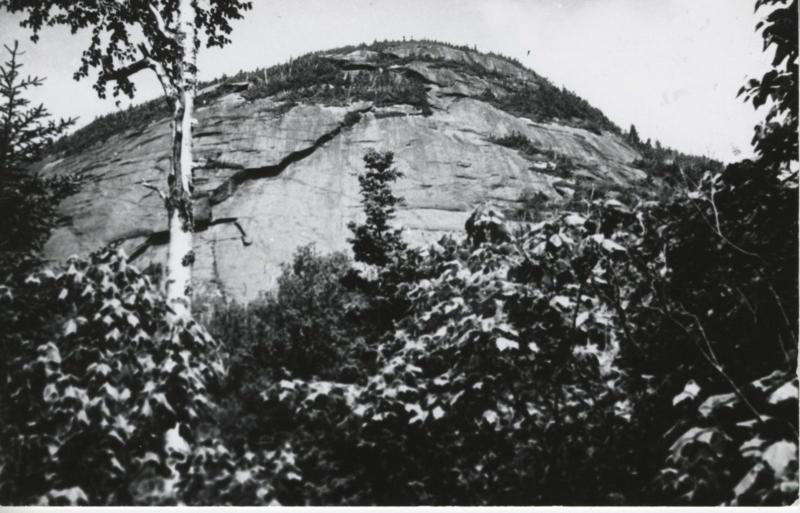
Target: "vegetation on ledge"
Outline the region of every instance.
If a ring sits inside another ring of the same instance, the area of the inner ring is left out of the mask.
[[[471,48],[433,41],[384,41],[309,53],[282,64],[221,77],[199,85],[199,90],[208,89],[196,99],[198,105],[206,104],[229,92],[226,84],[246,84],[242,95],[249,100],[273,96],[291,106],[300,102],[341,105],[354,101],[372,101],[378,106],[405,104],[415,107],[425,116],[432,113],[427,91],[428,85],[421,76],[405,71],[403,66],[413,61],[426,62],[435,67],[447,67],[488,81],[511,93],[495,96],[490,91],[478,97],[505,111],[541,122],[553,121],[584,128],[600,134],[604,129],[620,134],[620,129],[600,111],[567,89],[556,87],[544,78],[525,68],[516,60],[492,53],[480,53]],[[162,97],[99,117],[87,125],[56,141],[50,149],[51,153],[77,154],[114,135],[130,129],[141,130],[153,122],[168,117],[169,111],[166,100]],[[520,80],[471,61],[445,59],[424,51],[425,45],[436,45],[502,60],[525,71],[531,78]],[[363,67],[343,65],[341,61],[330,56],[345,54],[355,50],[375,51]],[[390,48],[403,44],[423,46],[421,51],[402,57],[389,52]]]

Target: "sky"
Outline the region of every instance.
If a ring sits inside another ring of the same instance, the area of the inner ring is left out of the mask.
[[[650,138],[685,152],[708,156],[728,162],[751,156],[752,129],[765,115],[735,97],[746,78],[761,77],[771,62],[756,31],[752,0],[253,0],[253,9],[234,25],[231,44],[222,49],[202,49],[199,59],[200,79],[207,80],[218,76],[280,63],[308,52],[381,39],[426,38],[473,46],[517,58],[527,67],[582,96],[624,129],[634,123],[642,139]],[[47,77],[45,85],[33,91],[28,98],[45,104],[56,117],[79,116],[79,126],[117,108],[113,99],[99,100],[88,79],[77,83],[72,78],[87,42],[87,34],[72,35],[64,28],[47,28],[38,44],[32,44],[27,31],[18,26],[21,17],[0,11],[0,44],[18,39],[25,53],[23,73]],[[155,77],[149,71],[136,80],[138,90],[134,104],[158,96],[161,92]]]

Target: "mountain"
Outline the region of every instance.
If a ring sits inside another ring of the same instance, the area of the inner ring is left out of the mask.
[[[404,174],[394,190],[406,200],[397,217],[411,243],[421,243],[451,232],[460,232],[473,207],[491,201],[512,215],[533,198],[556,203],[595,186],[622,187],[646,178],[646,174],[632,165],[642,156],[598,109],[511,59],[438,42],[410,41],[374,43],[309,54],[281,65],[205,83],[199,94],[195,129],[197,218],[195,275],[201,289],[217,291],[227,297],[246,301],[272,285],[297,246],[314,242],[320,251],[347,250],[348,222],[361,217],[357,173],[363,169],[362,157],[369,148],[394,151],[397,168]],[[83,177],[82,190],[59,205],[63,220],[44,247],[45,258],[61,260],[74,253],[87,253],[110,243],[121,245],[140,267],[166,260],[166,214],[158,194],[146,185],[164,186],[169,159],[169,115],[161,99],[101,118],[56,144],[54,155],[41,165],[44,173],[77,173]]]

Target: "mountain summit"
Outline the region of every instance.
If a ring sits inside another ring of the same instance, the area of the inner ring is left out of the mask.
[[[599,184],[622,186],[647,176],[631,165],[640,155],[601,111],[509,58],[437,42],[406,41],[376,43],[313,53],[267,69],[225,77],[202,87],[195,116],[196,251],[195,275],[197,283],[234,299],[250,299],[273,283],[298,246],[314,242],[320,251],[347,250],[348,222],[360,218],[357,173],[363,169],[362,157],[369,148],[395,152],[396,167],[404,174],[395,191],[406,199],[397,216],[410,243],[422,243],[449,232],[460,232],[473,207],[489,201],[513,214],[533,198],[556,203]],[[56,144],[57,153],[42,165],[46,173],[79,173],[84,179],[82,190],[59,205],[65,222],[55,230],[43,249],[47,258],[58,259],[119,243],[140,267],[165,261],[166,217],[161,199],[150,186],[162,187],[169,162],[169,119],[164,100],[157,100],[97,120]]]

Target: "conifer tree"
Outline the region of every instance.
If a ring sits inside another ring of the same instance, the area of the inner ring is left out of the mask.
[[[635,146],[641,145],[641,140],[640,140],[638,132],[634,124],[631,124],[628,135],[628,141]]]
[[[62,199],[76,190],[77,183],[73,176],[62,176],[45,178],[27,172],[27,166],[40,158],[53,139],[61,135],[74,123],[75,119],[65,119],[53,120],[43,104],[33,106],[26,96],[30,89],[41,86],[45,79],[35,76],[23,76],[21,70],[23,66],[19,58],[24,54],[19,49],[19,45],[16,40],[12,46],[3,45],[9,55],[8,60],[0,66],[0,220],[0,282],[12,273],[24,271],[38,263],[35,253],[51,229],[55,214],[55,206]]]
[[[391,184],[404,175],[393,167],[393,152],[380,153],[370,149],[363,158],[367,171],[358,177],[366,219],[363,224],[349,223],[348,227],[354,235],[349,241],[352,245],[356,260],[370,265],[383,266],[389,261],[391,254],[406,248],[402,238],[402,229],[392,227],[391,223],[395,216],[395,207],[402,204],[403,200],[392,193]]]
[[[42,103],[32,107],[30,100],[25,97],[26,92],[32,88],[42,86],[44,79],[37,76],[23,76],[21,72],[22,64],[18,59],[24,54],[19,49],[19,44],[16,40],[11,47],[3,45],[9,56],[8,60],[0,66],[0,110],[2,108],[0,132],[0,172],[6,180],[10,174],[18,174],[28,164],[40,158],[45,148],[55,138],[61,135],[74,123],[75,119],[61,119],[57,121],[50,119],[50,114]]]

